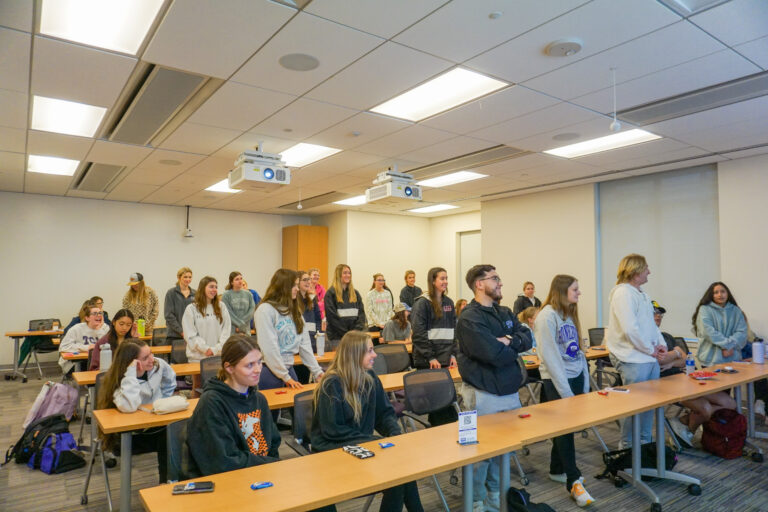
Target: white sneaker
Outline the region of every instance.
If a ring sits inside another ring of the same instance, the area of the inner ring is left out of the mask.
[[[570,493],[572,497],[576,502],[579,507],[585,507],[591,504],[595,501],[591,496],[586,490],[583,485],[583,477],[573,483]]]
[[[486,507],[486,511],[494,512],[498,512],[500,509],[500,492],[492,492],[488,491],[487,495],[484,503]]]
[[[549,473],[549,479],[556,482],[562,483],[566,483],[567,481],[567,476],[565,473],[559,474],[553,474]]]
[[[671,418],[669,421],[673,431],[675,435],[678,439],[685,447],[689,448],[693,448],[692,442],[694,435],[678,418]]]
[[[473,504],[472,512],[485,512],[485,505],[483,501],[474,501]]]
[[[755,401],[754,410],[754,414],[759,415],[766,416],[765,404],[763,400],[759,399]]]

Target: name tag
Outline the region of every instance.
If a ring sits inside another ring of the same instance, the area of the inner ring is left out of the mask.
[[[343,318],[350,317],[357,317],[358,315],[358,309],[356,308],[347,308],[343,309],[338,309],[338,313],[339,317]]]
[[[317,330],[314,322],[306,322],[305,320],[304,324],[308,331],[310,332],[314,332]]]

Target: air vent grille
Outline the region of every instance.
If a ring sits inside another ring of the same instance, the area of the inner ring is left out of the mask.
[[[531,152],[504,145],[499,145],[450,159],[420,167],[407,171],[408,173],[419,179],[424,179],[442,174],[456,171],[476,168],[495,163],[512,158],[515,158],[529,154]]]
[[[88,163],[76,184],[74,188],[79,191],[104,192],[113,179],[122,172],[125,167],[121,166],[111,165],[99,163]]]

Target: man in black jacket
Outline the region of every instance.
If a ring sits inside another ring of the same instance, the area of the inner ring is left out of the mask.
[[[522,376],[517,362],[518,354],[530,349],[532,345],[530,331],[522,326],[509,308],[500,305],[502,284],[494,266],[486,265],[475,265],[467,272],[466,281],[475,296],[462,312],[457,323],[457,337],[459,344],[458,367],[462,382],[459,392],[463,410],[477,410],[478,415],[490,414],[519,408],[521,404],[518,394],[518,389],[522,383]],[[473,476],[474,496],[473,510],[498,510],[500,505],[499,488],[499,461],[495,458],[474,464]]]

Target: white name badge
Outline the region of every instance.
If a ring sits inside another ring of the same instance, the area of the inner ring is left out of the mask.
[[[458,443],[462,445],[477,443],[477,410],[460,412],[458,416]]]
[[[338,313],[339,317],[343,318],[350,317],[357,317],[358,315],[358,309],[356,308],[347,308],[343,309],[338,309]]]
[[[314,322],[304,322],[305,327],[307,328],[308,332],[314,332],[317,330]]]

